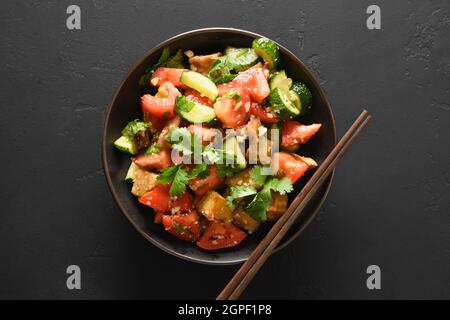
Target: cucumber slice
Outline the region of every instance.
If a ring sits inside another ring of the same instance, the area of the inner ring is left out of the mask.
[[[252,48],[240,48],[228,47],[225,52],[225,54],[228,58],[228,62],[232,65],[235,71],[240,72],[245,70],[254,65],[259,61],[259,57]]]
[[[235,157],[236,163],[236,167],[240,169],[244,169],[247,165],[245,157],[242,150],[239,145],[237,138],[238,137],[232,136],[234,137],[230,137],[225,140],[225,151],[230,155],[234,155]]]
[[[269,81],[270,89],[272,90],[276,88],[279,88],[286,92],[288,92],[290,89],[292,85],[292,79],[287,77],[285,72],[286,71],[283,70],[276,72],[270,77]]]
[[[295,82],[294,82],[291,89],[296,93],[299,95],[301,102],[302,108],[301,113],[303,114],[307,111],[311,109],[312,103],[312,94],[311,92],[305,84],[297,81]]]
[[[121,136],[121,137],[114,141],[114,146],[119,150],[123,152],[128,153],[133,155],[137,153],[137,151],[133,140],[126,136]]]
[[[299,114],[299,110],[295,107],[294,103],[290,99],[289,92],[286,92],[279,88],[276,88],[270,92],[269,101],[271,104],[273,109],[276,113],[282,117],[293,117]]]
[[[124,180],[128,182],[134,182],[135,178],[135,175],[136,171],[140,169],[138,165],[137,165],[133,162],[131,162],[130,166],[127,172],[126,176]]]
[[[285,71],[281,70],[273,74],[269,80],[269,83],[271,90],[278,88],[283,92],[298,110],[298,114],[300,114],[302,110],[302,103],[300,95],[295,91],[293,89],[293,84],[292,79],[287,77]]]
[[[259,38],[252,41],[252,47],[255,51],[255,53],[261,57],[270,69],[275,68],[278,63],[280,59],[279,48],[277,44],[273,41],[269,39],[265,38]]]
[[[202,123],[209,122],[214,119],[216,115],[213,109],[209,107],[189,100],[183,96],[178,96],[176,99],[175,111],[183,118],[188,121],[194,123]]]
[[[293,90],[290,90],[289,93],[290,99],[298,110],[299,110],[299,114],[303,113],[302,112],[302,104],[300,96]]]
[[[197,72],[193,71],[186,71],[181,74],[180,81],[185,84],[189,87],[198,91],[208,98],[214,102],[218,95],[218,89],[214,82],[205,76]]]

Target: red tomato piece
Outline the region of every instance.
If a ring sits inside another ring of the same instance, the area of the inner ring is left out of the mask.
[[[174,117],[174,113],[175,99],[171,98],[161,98],[153,96],[149,94],[146,94],[141,97],[141,105],[143,112],[161,119],[166,119]]]
[[[236,246],[238,244],[247,236],[247,234],[232,224],[227,224],[216,222],[211,222],[201,237],[197,242],[197,245],[201,248],[207,250],[213,250]]]
[[[299,180],[306,172],[310,168],[308,164],[307,164],[299,157],[297,155],[285,152],[278,152],[273,155],[272,160],[272,167],[278,172],[282,172],[286,177],[290,179],[293,184]]]
[[[162,149],[159,153],[155,154],[145,155],[138,155],[134,160],[134,161],[139,167],[162,170],[173,165],[173,163],[171,159],[171,151],[168,149]]]
[[[184,193],[180,196],[175,198],[170,196],[170,184],[166,184],[162,185],[158,185],[143,196],[139,198],[139,202],[152,208],[158,213],[167,213],[171,211],[174,213],[183,213],[190,212],[193,206],[192,203],[192,196],[190,192],[186,189]],[[155,221],[157,218],[155,215]]]
[[[202,96],[198,91],[191,89],[187,89],[184,94],[188,100],[207,106],[212,107],[214,103],[208,98],[206,96]]]
[[[272,111],[268,111],[262,108],[259,104],[255,103],[252,103],[249,112],[258,118],[262,121],[268,123],[275,123],[279,121],[279,119]]]
[[[221,177],[217,175],[217,170],[216,166],[211,166],[210,171],[208,176],[202,179],[198,178],[193,179],[189,181],[189,186],[194,192],[197,196],[202,196],[208,192],[217,188],[223,183],[225,177]]]
[[[216,87],[218,87],[219,96],[223,96],[229,92],[231,91],[235,91],[236,94],[242,96],[241,88],[240,88],[236,82],[231,81],[231,82],[220,84]]]
[[[163,98],[175,99],[176,97],[181,95],[180,91],[169,81],[166,81],[162,83],[158,89],[158,97]]]
[[[175,198],[170,198],[170,201],[169,206],[172,213],[182,213],[189,212],[192,208],[192,196],[189,190],[187,188],[184,193],[180,196]]]
[[[157,212],[167,212],[169,207],[169,203],[170,199],[169,194],[170,185],[166,184],[164,185],[160,185],[154,188],[143,196],[139,198],[139,202],[144,205],[148,206],[152,208]]]
[[[180,79],[182,72],[186,71],[185,69],[173,68],[160,67],[155,70],[155,71],[152,76],[150,83],[155,86],[159,85],[165,81],[170,81],[174,86],[182,88],[186,88],[187,86],[181,82],[180,83]]]
[[[269,96],[270,92],[270,88],[264,72],[264,68],[251,68],[245,71],[240,72],[236,78],[232,80],[240,90],[244,94],[248,94],[255,102],[261,103],[265,98]]]
[[[192,211],[188,213],[169,215],[165,215],[162,217],[162,221],[166,231],[167,231],[179,238],[186,241],[194,242],[199,238],[201,230],[199,223],[199,217],[195,211]]]
[[[283,125],[281,133],[282,137],[281,143],[283,147],[289,148],[297,146],[300,144],[303,144],[310,140],[313,135],[317,133],[321,126],[321,124],[317,124],[305,125],[296,121],[286,121]]]
[[[248,121],[249,115],[248,111],[250,107],[250,103],[247,97],[244,96],[239,102],[233,99],[223,97],[217,100],[214,105],[214,110],[218,119],[222,122],[223,126],[229,128],[235,128],[239,127],[243,125]],[[248,104],[248,110],[246,105]]]

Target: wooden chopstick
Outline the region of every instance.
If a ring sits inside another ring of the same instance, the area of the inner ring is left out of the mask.
[[[294,199],[289,207],[283,215],[273,226],[267,234],[254,250],[246,262],[241,267],[227,285],[222,291],[217,298],[218,300],[237,299],[250,282],[295,221],[318,189],[333,170],[342,156],[347,151],[351,144],[368,122],[370,118],[367,111],[364,110],[334,148],[301,191]]]

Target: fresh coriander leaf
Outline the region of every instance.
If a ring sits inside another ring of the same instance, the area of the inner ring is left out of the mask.
[[[195,104],[196,103],[188,99],[184,96],[177,96],[176,98],[175,107],[175,111],[178,112],[189,112],[194,108]]]
[[[240,198],[255,194],[257,193],[256,189],[252,186],[246,185],[242,185],[240,186],[232,186],[230,190],[231,190],[231,193],[232,197],[236,198]]]
[[[153,66],[152,67],[154,70],[159,66],[165,65],[169,59],[170,55],[170,50],[168,47],[164,47],[161,55],[156,64]]]
[[[137,132],[144,130],[150,127],[151,125],[150,123],[142,121],[143,120],[135,119],[137,120],[130,121],[121,132],[122,134],[123,135],[131,139],[133,139]]]
[[[217,175],[223,177],[231,177],[237,172],[242,170],[236,167],[229,166],[224,163],[221,164],[216,164],[217,170]]]
[[[234,209],[234,205],[233,203],[235,199],[242,198],[252,195],[256,194],[257,190],[252,186],[249,186],[245,185],[243,186],[232,186],[230,189],[230,195],[226,198],[228,207],[232,209]]]
[[[284,178],[280,180],[276,179],[272,179],[268,182],[267,187],[274,191],[275,191],[281,194],[286,194],[292,191],[293,187],[292,183],[290,179],[285,177],[286,178]]]
[[[165,169],[159,174],[157,180],[162,184],[166,184],[172,182],[178,170],[179,166],[173,166]]]
[[[150,145],[144,153],[144,155],[151,155],[156,154],[160,152],[161,148],[157,143],[152,143],[154,144]]]
[[[265,183],[267,176],[268,175],[262,175],[261,172],[262,167],[260,166],[254,166],[250,171],[250,177],[254,180],[256,184],[261,185],[262,185]]]
[[[251,202],[247,205],[246,210],[249,213],[256,219],[263,221],[265,221],[267,218],[266,212],[270,205],[272,200],[271,192],[269,188],[264,187],[261,191],[257,193]]]
[[[227,56],[223,56],[218,58],[213,63],[208,75],[211,80],[217,84],[219,83],[223,83],[228,82],[234,79],[237,75],[238,74],[233,74],[232,72],[235,66],[231,63],[230,62]]]
[[[266,213],[272,201],[271,191],[275,191],[281,194],[285,194],[292,191],[293,187],[291,182],[289,178],[284,178],[280,180],[273,178],[264,185],[262,190],[258,192],[251,202],[247,205],[246,210],[255,218],[264,221],[267,219]]]
[[[187,172],[180,167],[178,167],[178,168],[172,182],[169,192],[171,196],[177,197],[183,194],[189,181],[189,177]]]
[[[173,68],[184,68],[184,57],[183,50],[179,49],[174,56],[170,57],[165,65],[166,67]]]
[[[195,168],[189,173],[189,179],[193,179],[198,177],[198,178],[202,179],[208,176],[209,174],[209,169],[207,164],[205,163],[200,163],[202,164],[197,164]]]

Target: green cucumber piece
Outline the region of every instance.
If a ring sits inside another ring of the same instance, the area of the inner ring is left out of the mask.
[[[312,103],[312,94],[308,87],[303,83],[297,81],[295,82],[294,82],[291,89],[296,93],[299,95],[301,102],[302,108],[301,113],[303,114],[307,111],[311,109]]]
[[[238,142],[237,137],[233,136],[226,139],[224,145],[225,143],[225,150],[227,154],[236,156],[235,157],[236,163],[236,167],[239,169],[243,169],[247,166],[246,160],[241,148],[240,147]]]
[[[289,92],[286,93],[285,91],[279,88],[276,88],[270,92],[269,101],[270,102],[274,111],[283,118],[288,117],[293,117],[299,114],[299,110],[295,107],[294,103],[290,99]]]
[[[225,52],[225,54],[228,58],[228,62],[232,65],[235,71],[240,72],[245,70],[254,65],[259,61],[259,57],[252,48],[240,48],[228,47]]]
[[[291,89],[292,83],[292,79],[287,77],[285,72],[286,71],[282,70],[276,72],[270,77],[269,82],[270,89],[272,90],[276,88],[279,88],[286,92],[287,92]]]
[[[261,57],[269,68],[272,69],[276,67],[280,60],[279,48],[277,44],[273,41],[269,39],[265,38],[259,38],[252,41],[252,47],[257,55]]]
[[[122,136],[113,142],[114,146],[119,150],[126,153],[131,154],[133,155],[137,153],[136,147],[133,140],[126,136]]]
[[[214,102],[218,95],[218,89],[214,82],[207,77],[197,72],[193,71],[186,71],[181,73],[180,81],[185,84],[189,87],[196,90]]]
[[[138,165],[137,165],[133,162],[131,162],[130,166],[127,172],[126,176],[124,180],[128,182],[134,182],[135,178],[135,175],[136,171],[140,169]]]
[[[298,110],[299,110],[299,114],[303,113],[302,112],[302,102],[300,97],[294,90],[290,90],[289,93],[290,99]]]
[[[184,96],[178,96],[176,99],[175,110],[181,117],[190,122],[195,123],[203,123],[212,121],[216,116],[214,109],[209,107],[189,100]]]

